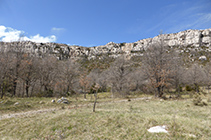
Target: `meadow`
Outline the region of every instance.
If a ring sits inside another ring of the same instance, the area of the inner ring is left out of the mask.
[[[0,113],[3,115],[8,114],[13,114],[19,112],[31,111],[37,109],[54,109],[41,113],[31,113],[9,118],[0,119],[0,139],[5,140],[15,139],[18,140],[23,140],[27,139],[32,140],[55,140],[59,139],[88,140],[99,140],[103,139],[112,140],[120,140],[124,139],[131,140],[149,140],[158,139],[162,140],[169,139],[196,139],[207,140],[211,139],[211,103],[209,102],[208,106],[195,106],[191,98],[170,100],[163,100],[152,97],[148,98],[141,98],[141,95],[138,100],[129,99],[110,98],[110,95],[106,94],[98,94],[99,99],[96,108],[96,112],[92,112],[93,99],[89,94],[86,101],[82,97],[78,97],[78,99],[69,97],[71,103],[67,105],[55,103],[51,103],[52,98],[11,98],[0,100],[6,102],[6,104],[1,103]],[[147,131],[150,127],[163,125],[167,126],[167,131],[170,133],[150,133]],[[19,102],[19,105],[14,107],[14,102]]]

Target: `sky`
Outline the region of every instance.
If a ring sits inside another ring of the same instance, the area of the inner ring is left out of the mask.
[[[130,43],[135,42],[139,40],[156,36],[162,31],[164,33],[174,33],[190,29],[202,29],[211,28],[211,0],[0,0],[0,41],[6,41],[6,42],[22,40],[28,40],[36,42],[51,42],[62,43],[70,45],[76,45],[89,47],[94,46],[104,45],[110,42],[121,43],[125,42]]]

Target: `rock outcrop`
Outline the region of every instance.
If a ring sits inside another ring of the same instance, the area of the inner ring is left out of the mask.
[[[69,104],[71,102],[69,100],[63,97],[59,99],[58,98],[57,103]]]
[[[58,59],[74,58],[76,59],[81,57],[85,57],[89,59],[95,59],[95,58],[103,55],[107,55],[110,57],[115,57],[121,56],[119,55],[124,54],[130,57],[135,56],[139,56],[143,55],[143,51],[147,49],[148,46],[158,41],[162,37],[164,40],[165,44],[166,44],[172,48],[175,47],[179,48],[182,51],[180,52],[191,51],[186,49],[187,47],[191,47],[192,49],[200,51],[200,49],[203,49],[204,51],[211,52],[211,27],[210,29],[200,30],[189,30],[183,31],[176,33],[159,35],[153,38],[143,39],[133,43],[115,43],[111,42],[105,45],[101,46],[91,47],[73,46],[69,46],[65,44],[51,43],[36,43],[28,41],[26,42],[10,42],[12,43],[1,42],[0,47],[1,51],[4,47],[6,51],[8,47],[11,46],[15,48],[21,48],[24,52],[31,53],[37,56],[41,56],[44,54],[49,53],[53,55],[57,56]]]

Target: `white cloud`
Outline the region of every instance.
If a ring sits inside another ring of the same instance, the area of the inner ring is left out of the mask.
[[[38,34],[34,36],[31,36],[28,40],[35,42],[44,42],[42,43],[49,42],[55,42],[56,41],[56,37],[57,36],[53,35],[47,37],[43,37]]]
[[[169,28],[168,32],[177,32],[182,30],[193,29],[201,29],[210,28],[211,20],[211,13],[197,13],[199,14],[192,15],[188,17],[187,16],[188,21],[179,23],[175,26],[171,28]]]
[[[197,4],[193,4],[189,2],[185,2],[180,4],[174,5],[169,5],[161,8],[161,9],[157,14],[156,13],[157,17],[161,17],[157,21],[155,25],[150,28],[147,29],[146,32],[151,32],[155,31],[164,30],[164,33],[173,33],[185,30],[192,29],[201,29],[210,28],[211,22],[211,13],[209,9],[210,9],[210,2],[208,3],[204,2],[200,2]]]
[[[63,28],[58,28],[54,27],[50,30],[53,32],[58,32],[66,30]]]
[[[55,42],[56,40],[56,36],[54,35],[49,36],[45,37],[39,35],[41,34],[38,34],[34,36],[26,37],[28,36],[23,36],[25,32],[23,31],[18,30],[8,27],[6,27],[2,25],[0,25],[0,41],[8,42],[17,41],[21,38],[21,40],[27,41],[40,42],[46,43],[47,42]],[[24,37],[21,37],[22,36]]]
[[[1,26],[0,27],[0,39],[3,41],[8,42],[13,41],[17,41],[20,37],[21,33],[22,34],[24,33],[21,31],[16,30],[9,27]]]
[[[58,37],[62,35],[66,30],[65,28],[58,28],[54,27],[51,29],[51,33],[56,35]]]

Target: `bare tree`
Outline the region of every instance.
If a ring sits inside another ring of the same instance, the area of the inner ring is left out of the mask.
[[[87,95],[89,88],[90,90],[91,85],[89,77],[87,76],[88,74],[87,70],[83,70],[80,75],[79,83],[81,88],[82,88],[82,92],[84,95],[84,99],[86,99],[86,93]]]
[[[79,65],[74,61],[70,59],[68,60],[67,60],[59,62],[59,71],[58,71],[60,74],[60,81],[59,79],[60,83],[62,83],[65,87],[64,92],[69,95],[70,94],[74,93],[75,92],[74,89],[74,85],[77,81],[77,78],[79,74]]]
[[[205,76],[205,81],[204,79],[205,84],[207,87],[208,92],[209,94],[211,83],[211,62],[210,62],[205,66],[204,70]]]
[[[186,74],[186,78],[185,76],[186,83],[190,85],[194,88],[195,92],[197,92],[197,94],[200,90],[199,86],[202,84],[205,78],[205,74],[202,68],[197,64],[193,64],[190,68],[187,69]]]
[[[20,72],[20,77],[24,83],[25,87],[25,92],[27,97],[29,97],[29,90],[32,85],[36,80],[35,62],[35,58],[31,56],[29,55],[31,54],[26,54],[26,52],[23,56],[23,60],[21,62],[19,70],[20,71],[19,74]]]
[[[6,53],[4,49],[6,49],[2,47],[4,46],[0,46],[0,50],[1,48],[0,53],[0,85],[1,97],[2,99],[6,91],[9,91],[7,90],[11,89],[12,85],[11,74],[11,69],[10,71],[11,65],[11,58],[9,54],[8,53],[7,51]]]
[[[172,88],[175,88],[175,92],[179,94],[176,95],[180,96],[180,92],[182,88],[181,87],[183,82],[183,78],[185,70],[183,67],[183,63],[181,57],[177,56],[179,55],[174,53],[173,56],[172,54],[173,60],[171,62],[171,72],[169,78],[170,78],[169,82],[172,86]]]
[[[168,49],[164,42],[162,35],[160,35],[161,37],[161,39],[155,43],[151,44],[144,55],[144,59],[143,62],[142,67],[146,75],[150,81],[151,86],[155,88],[156,90],[155,96],[160,97],[162,97],[164,93],[164,89],[167,85],[169,80],[169,78],[168,78],[171,71],[171,67],[170,66],[172,58],[170,54],[170,53],[167,52],[167,48]]]
[[[112,63],[109,69],[109,78],[110,76],[109,80],[112,85],[112,86],[114,90],[115,91],[119,93],[123,96],[125,96],[128,91],[129,87],[128,80],[128,76],[131,71],[131,67],[130,67],[131,65],[129,61],[123,56],[118,58],[117,58],[115,62]]]
[[[95,84],[94,88],[95,94],[94,93],[95,99],[93,107],[93,112],[95,112],[96,105],[97,101],[97,94],[100,87],[100,85],[99,84]]]
[[[51,56],[48,56],[43,58],[38,61],[37,62],[36,66],[36,70],[39,80],[41,88],[40,86],[40,92],[44,91],[44,96],[53,96],[53,93],[55,84],[55,80],[58,74],[57,73],[57,59],[55,57]]]
[[[147,78],[144,73],[141,69],[140,67],[139,67],[135,69],[134,67],[134,71],[133,69],[128,76],[129,80],[129,86],[130,90],[135,91],[143,91],[143,87],[147,79]]]
[[[20,73],[18,72],[20,72],[19,68],[20,70],[21,60],[22,62],[24,51],[23,53],[23,48],[22,48],[20,43],[22,42],[17,41],[19,42],[14,42],[10,43],[9,50],[10,57],[12,58],[12,63],[11,61],[12,67],[12,69],[13,73],[12,71],[13,87],[13,92],[12,96],[15,96],[16,94],[16,90]]]

